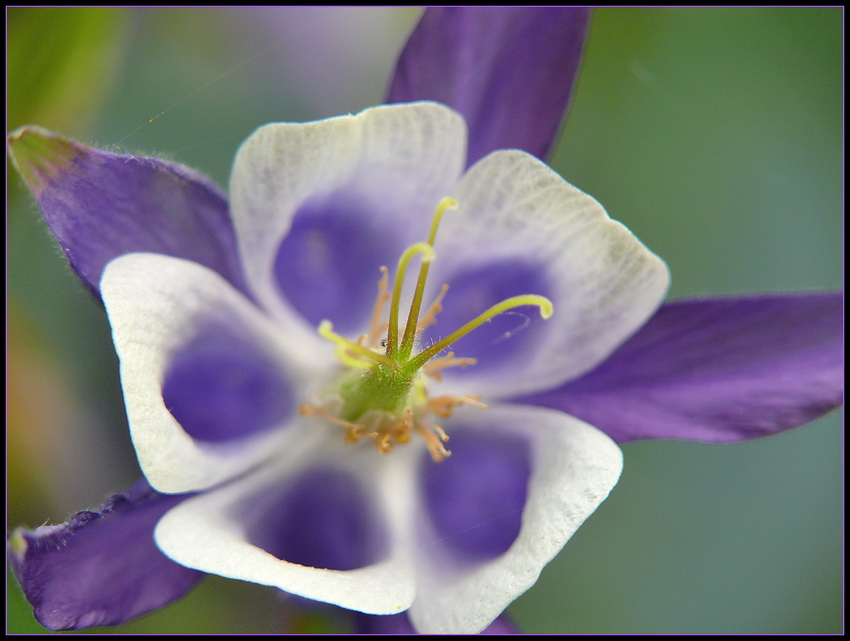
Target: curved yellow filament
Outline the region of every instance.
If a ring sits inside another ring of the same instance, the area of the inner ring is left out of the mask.
[[[375,364],[384,364],[394,369],[398,368],[396,362],[386,356],[376,353],[366,347],[353,342],[339,335],[332,331],[332,324],[329,320],[324,320],[319,324],[318,333],[325,338],[337,345],[336,354],[344,364],[358,368],[371,367]],[[344,353],[347,351],[352,351],[363,357],[370,359],[374,363],[366,363]]]
[[[539,307],[542,318],[547,319],[553,314],[553,305],[548,298],[537,295],[522,295],[509,298],[491,307],[483,313],[454,332],[415,356],[408,365],[417,369],[422,366],[439,352],[447,347],[454,341],[465,335],[500,313],[519,306],[534,305]]]
[[[427,243],[432,246],[434,245],[436,235],[442,216],[446,209],[450,209],[454,210],[458,208],[458,203],[454,198],[448,197],[444,197],[438,205],[432,220]]]

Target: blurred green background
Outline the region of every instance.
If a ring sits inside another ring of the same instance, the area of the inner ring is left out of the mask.
[[[670,296],[829,289],[842,287],[842,8],[710,9],[610,9],[596,10],[573,108],[551,164],[568,180],[592,195],[670,264],[673,280]],[[655,441],[626,445],[624,476],[609,498],[510,610],[524,632],[626,633],[822,633],[842,631],[843,439],[840,411],[809,425],[771,438],[729,446]],[[379,102],[395,57],[420,12],[416,9],[344,8],[226,9],[8,8],[8,130],[31,122],[99,146],[142,154],[156,154],[195,167],[226,187],[235,148],[255,127],[270,121],[302,121],[356,111]],[[10,173],[8,226],[8,445],[9,527],[57,522],[129,485],[138,475],[124,417],[115,358],[104,313],[77,282],[15,174]],[[324,630],[340,624],[337,614],[299,609],[270,589],[211,576],[181,602],[111,632],[266,632]],[[9,589],[8,632],[43,632],[16,586]]]

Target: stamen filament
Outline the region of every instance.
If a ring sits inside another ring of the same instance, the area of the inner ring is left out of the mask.
[[[325,320],[320,323],[318,330],[318,334],[338,345],[337,355],[344,363],[354,367],[372,367],[372,364],[365,363],[349,356],[345,351],[351,351],[373,361],[377,364],[382,364],[388,366],[393,369],[397,369],[397,363],[393,360],[383,355],[376,353],[370,349],[347,339],[339,335],[332,331],[332,322]]]
[[[381,328],[381,318],[386,304],[390,297],[388,290],[388,269],[383,265],[380,269],[382,275],[379,284],[379,292],[373,310],[370,326],[370,331],[367,338],[367,345],[377,345],[380,338]]]
[[[418,321],[416,331],[417,335],[430,325],[436,322],[436,317],[439,312],[442,311],[442,301],[448,290],[448,285],[444,284],[441,289],[441,290],[423,317]]]
[[[471,405],[483,409],[487,409],[490,407],[481,401],[482,396],[455,396],[447,395],[430,399],[427,404],[430,410],[442,418],[448,418],[452,415],[455,408],[465,404]]]
[[[408,263],[416,253],[423,253],[422,264],[427,273],[427,264],[435,258],[435,253],[431,245],[426,243],[416,243],[407,248],[400,258],[396,273],[390,310],[386,352],[387,356],[392,356],[397,351],[398,329],[398,314],[402,287]]]
[[[408,366],[417,369],[423,366],[429,360],[456,340],[470,332],[500,313],[516,307],[528,305],[535,305],[539,307],[542,318],[547,319],[553,314],[553,305],[548,298],[537,295],[522,295],[509,298],[493,306],[483,313],[454,332],[418,354],[408,362]]]
[[[423,260],[410,309],[406,326],[399,351],[401,358],[407,359],[412,351],[416,336],[419,315],[430,263]],[[446,209],[457,209],[458,205],[457,201],[449,196],[441,200],[432,219],[428,240],[428,245],[433,246],[441,219]]]
[[[429,377],[438,381],[442,381],[442,375],[439,370],[451,367],[459,366],[464,368],[469,365],[476,365],[477,359],[468,357],[462,358],[455,357],[454,352],[449,352],[448,354],[434,359],[428,362],[423,368],[424,373]]]

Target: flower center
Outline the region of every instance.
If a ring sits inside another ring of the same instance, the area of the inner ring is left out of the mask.
[[[302,404],[300,414],[323,418],[346,428],[346,442],[354,443],[364,438],[374,438],[377,450],[388,454],[394,445],[408,442],[415,431],[424,439],[433,459],[438,462],[451,454],[443,444],[450,439],[443,429],[431,420],[432,415],[442,418],[449,418],[456,407],[466,404],[486,409],[479,396],[442,395],[428,398],[428,380],[442,380],[441,370],[451,367],[474,365],[477,359],[456,357],[453,352],[438,356],[449,345],[500,313],[519,306],[534,305],[539,307],[543,319],[549,318],[553,311],[552,302],[545,297],[531,294],[511,297],[495,305],[441,340],[417,352],[417,340],[423,330],[435,321],[448,287],[445,283],[436,298],[421,317],[420,312],[430,264],[436,257],[433,246],[441,219],[446,209],[457,209],[457,201],[445,197],[439,204],[433,218],[427,242],[413,244],[403,252],[397,267],[392,294],[388,290],[388,270],[383,266],[369,332],[354,342],[336,334],[329,320],[321,321],[318,333],[336,345],[336,355],[345,369],[326,391],[325,398],[317,404]],[[399,326],[399,311],[401,292],[408,264],[416,254],[422,254],[422,262],[407,320],[402,330]],[[388,322],[383,322],[385,307],[390,302]]]

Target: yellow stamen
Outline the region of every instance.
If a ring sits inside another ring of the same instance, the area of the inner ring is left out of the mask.
[[[434,461],[440,462],[452,454],[444,447],[443,442],[450,440],[448,436],[437,424],[423,424],[416,426],[416,430],[424,440]]]
[[[433,359],[426,364],[423,368],[424,373],[435,380],[442,381],[442,375],[439,370],[451,367],[459,366],[464,368],[470,365],[476,365],[477,359],[468,357],[462,358],[455,357],[454,352],[449,352],[447,355]]]
[[[366,427],[363,425],[349,422],[327,413],[318,408],[307,403],[303,403],[299,409],[299,413],[304,416],[313,416],[322,418],[336,424],[343,426],[347,428],[346,443],[356,443],[362,435],[362,430]]]
[[[427,406],[433,413],[442,418],[449,418],[452,414],[455,408],[465,404],[474,406],[483,409],[488,409],[488,405],[480,401],[481,396],[460,396],[446,395],[433,398],[429,400]]]

